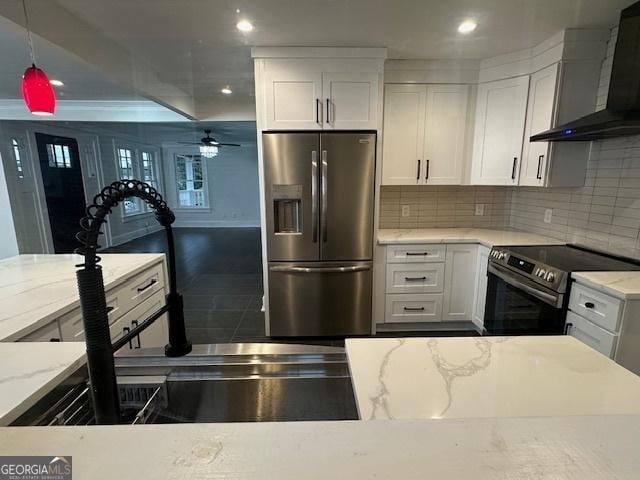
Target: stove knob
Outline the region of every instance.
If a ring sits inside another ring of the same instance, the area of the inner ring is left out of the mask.
[[[538,268],[540,267],[536,268],[533,274],[536,276],[540,276],[539,275],[540,268]]]
[[[556,278],[554,273],[552,272],[548,272],[545,278],[546,281],[549,282],[553,282],[555,279]]]
[[[506,253],[502,252],[500,252],[498,257],[501,261],[502,260],[506,258]]]
[[[542,269],[539,269],[538,273],[538,277],[544,277],[546,274],[547,273],[546,270],[541,268]]]

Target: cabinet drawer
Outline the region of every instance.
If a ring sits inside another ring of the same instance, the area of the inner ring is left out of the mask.
[[[444,281],[444,263],[439,264],[435,263],[431,264],[393,264],[387,265],[386,276],[386,293],[442,293]]]
[[[582,342],[608,357],[613,358],[617,341],[617,336],[605,330],[572,312],[568,312],[566,321],[568,326],[568,333]]]
[[[570,294],[569,309],[599,326],[613,332],[617,332],[622,309],[622,301],[616,298],[603,293],[592,290],[578,283],[574,283]]]
[[[48,324],[31,333],[24,337],[19,340],[21,342],[41,342],[60,341],[61,336],[58,323],[59,322],[55,321]]]
[[[446,245],[438,244],[423,244],[421,245],[390,245],[386,247],[387,253],[387,263],[410,263],[445,262]]]
[[[58,319],[60,326],[60,332],[62,341],[84,341],[84,328],[81,306]],[[116,294],[107,297],[106,301],[108,310],[108,314],[109,324],[111,325],[124,313],[119,306],[119,300],[120,300]]]
[[[115,293],[118,299],[118,306],[121,310],[122,315],[138,305],[158,291],[164,290],[165,282],[164,272],[162,262],[142,272],[114,290],[110,290],[107,295],[108,299]]]
[[[385,323],[402,323],[425,322],[437,322],[441,321],[443,298],[443,294],[409,294],[407,295],[397,294],[386,295],[385,316]]]

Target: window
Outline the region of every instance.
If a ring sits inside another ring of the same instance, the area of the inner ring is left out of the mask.
[[[71,163],[69,147],[65,145],[47,144],[47,148],[48,160],[49,167],[56,168],[71,168]]]
[[[118,148],[117,152],[119,172],[121,179],[135,179],[132,150],[125,148]],[[143,212],[141,201],[137,198],[128,198],[123,202],[124,206],[124,216],[134,215]]]
[[[142,177],[143,181],[149,184],[158,191],[159,188],[157,178],[157,167],[154,154],[149,152],[142,151],[141,155],[142,159]]]
[[[178,155],[175,162],[176,176],[176,183],[178,194],[178,206],[182,208],[207,208],[207,201],[205,191],[206,179],[203,162],[199,155]]]
[[[12,139],[12,146],[16,168],[18,175],[19,178],[24,178],[24,174],[21,156],[20,152],[19,145],[16,139]]]

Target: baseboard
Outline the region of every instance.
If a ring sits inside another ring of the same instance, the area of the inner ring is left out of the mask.
[[[112,236],[112,244],[109,246],[117,246],[143,236],[162,230],[163,228],[162,226],[154,222],[152,225],[127,232],[127,233],[118,235],[116,236]]]
[[[260,226],[259,220],[247,220],[249,221],[241,220],[236,221],[222,220],[180,220],[178,217],[173,225],[176,228],[195,228],[199,227],[204,228],[259,228]]]
[[[472,322],[458,322],[445,322],[423,323],[405,323],[383,324],[376,324],[376,331],[381,333],[386,332],[419,331],[423,332],[436,331],[474,331],[478,332],[478,327]]]

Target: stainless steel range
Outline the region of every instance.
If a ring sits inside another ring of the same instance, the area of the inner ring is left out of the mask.
[[[631,260],[609,255],[573,245],[546,245],[544,246],[527,246],[495,247],[490,254],[488,270],[487,296],[484,321],[484,327],[487,334],[503,335],[526,334],[560,334],[564,332],[568,301],[571,284],[570,273],[576,271],[615,271],[640,270],[640,264]]]

